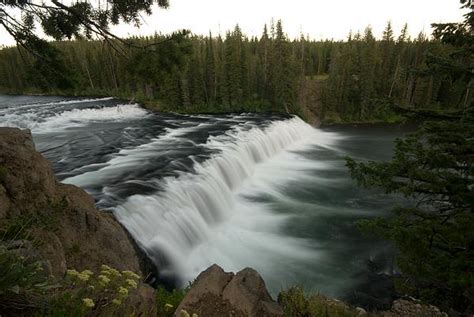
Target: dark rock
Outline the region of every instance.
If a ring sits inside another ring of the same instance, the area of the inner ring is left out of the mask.
[[[235,276],[233,273],[225,272],[215,264],[200,274],[183,300],[177,309],[175,315],[180,317],[180,313],[183,309],[191,315],[195,313],[200,316],[283,316],[282,308],[272,299],[267,290],[264,282],[260,275],[253,269],[247,268],[239,272]]]

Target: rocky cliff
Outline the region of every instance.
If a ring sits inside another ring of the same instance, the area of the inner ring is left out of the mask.
[[[55,177],[51,165],[41,154],[37,152],[30,131],[13,128],[0,128],[0,228],[2,232],[0,242],[15,250],[23,256],[31,256],[43,262],[48,273],[62,279],[67,268],[98,270],[103,263],[120,270],[129,270],[140,273],[139,259],[133,243],[125,231],[112,215],[96,209],[92,197],[78,187],[59,183]],[[138,292],[142,298],[149,297],[153,306],[153,290],[143,284]]]

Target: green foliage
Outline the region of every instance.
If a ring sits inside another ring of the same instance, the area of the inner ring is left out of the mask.
[[[389,162],[376,162],[360,163],[348,158],[347,163],[352,175],[361,186],[382,188],[387,194],[401,194],[409,199],[412,205],[393,209],[394,216],[390,218],[364,221],[361,226],[395,242],[399,249],[398,264],[403,274],[398,284],[400,291],[437,305],[447,310],[451,308],[461,311],[467,309],[474,296],[474,215],[471,210],[474,203],[474,125],[472,113],[467,113],[462,119],[449,121],[426,122],[418,132],[402,140],[397,140],[393,160]]]
[[[358,315],[356,310],[339,301],[327,298],[318,294],[306,295],[302,287],[293,287],[279,293],[278,297],[278,301],[283,308],[285,316],[292,317],[318,317],[322,316],[335,317],[354,317]]]
[[[335,124],[342,123],[343,121],[338,113],[334,111],[328,111],[325,115],[325,123],[328,124]]]
[[[43,51],[44,59],[22,49],[7,48],[0,51],[0,91],[12,93],[37,93],[87,95],[111,95],[140,102],[158,104],[160,110],[189,113],[202,112],[217,113],[242,111],[295,113],[306,116],[308,108],[321,120],[329,123],[344,122],[399,122],[403,118],[393,110],[394,105],[417,110],[421,108],[458,110],[469,102],[472,94],[469,89],[471,75],[469,65],[469,49],[461,50],[448,43],[428,40],[422,33],[416,40],[408,38],[406,25],[397,39],[388,23],[381,41],[375,39],[369,27],[363,34],[350,35],[347,42],[311,41],[302,37],[291,42],[284,32],[280,20],[267,31],[266,25],[260,39],[246,37],[237,26],[223,38],[217,37],[188,36],[183,32],[167,36],[156,34],[150,37],[133,37],[122,42],[78,41],[54,42],[48,47],[41,41],[35,42],[36,48]],[[305,87],[305,80],[318,82]]]
[[[51,316],[83,316],[92,311],[96,315],[113,315],[114,313],[123,312],[124,303],[128,297],[130,292],[137,288],[140,276],[130,271],[119,271],[106,265],[102,265],[101,271],[96,276],[91,270],[85,270],[81,272],[74,270],[68,270],[67,275],[60,289],[48,299],[44,309],[44,315]]]
[[[169,317],[173,316],[175,311],[180,303],[184,298],[186,294],[190,287],[180,290],[174,289],[171,291],[166,290],[163,286],[159,286],[156,290],[156,299],[158,316],[163,317]]]
[[[473,77],[472,73],[473,15],[472,10],[461,23],[435,24],[434,36],[449,46],[442,46],[437,42],[430,44],[420,35],[416,42],[419,49],[429,44],[431,48],[424,55],[424,62],[419,64],[408,76],[408,90],[404,95],[406,105],[398,110],[424,120],[438,120],[425,122],[417,132],[402,140],[397,140],[393,161],[358,163],[348,158],[347,163],[352,175],[360,185],[368,187],[379,187],[389,194],[397,194],[405,196],[411,204],[407,206],[394,208],[392,217],[385,219],[367,220],[360,223],[361,227],[395,242],[399,250],[397,261],[403,275],[397,282],[398,290],[439,306],[446,311],[456,311],[466,315],[472,314],[474,297],[474,216],[472,207],[474,203],[474,117],[471,92]],[[437,108],[433,93],[436,87],[438,102],[443,102],[445,107]],[[426,106],[432,109],[414,109],[410,106],[417,103]],[[461,0],[463,6],[472,9],[472,0]]]
[[[37,25],[34,21],[41,21],[40,25],[44,34],[58,40],[77,38],[85,38],[90,39],[94,36],[107,39],[119,39],[109,31],[109,25],[116,25],[121,22],[132,23],[138,27],[141,23],[141,17],[143,13],[149,15],[152,11],[152,7],[156,2],[160,8],[167,8],[170,3],[166,0],[151,1],[147,0],[138,0],[134,1],[124,0],[116,0],[105,5],[99,3],[81,2],[75,2],[66,4],[59,1],[53,0],[48,3],[35,3],[28,1],[0,1],[0,25],[22,46],[29,49],[37,55],[42,55],[42,50],[37,50],[33,43],[42,40],[38,35]],[[20,18],[12,13],[15,9],[23,12]]]
[[[474,38],[472,34],[474,27],[474,4],[472,0],[461,0],[461,7],[468,10],[464,17],[466,18],[460,23],[435,23],[431,25],[434,29],[433,36],[438,39],[445,43],[449,43],[455,46],[470,46],[474,45]]]
[[[134,315],[133,308],[126,307],[125,303],[130,294],[138,285],[140,276],[130,271],[124,271],[120,272],[113,268],[103,265],[100,273],[96,275],[90,270],[79,272],[75,270],[68,270],[65,278],[58,283],[46,276],[42,271],[42,265],[38,262],[32,262],[17,255],[14,250],[9,250],[2,244],[0,248],[0,298],[0,311],[5,308],[11,313],[16,311],[26,313],[32,316],[82,316],[91,315],[111,316],[115,314],[121,314]],[[177,296],[174,292],[171,298],[166,299],[173,302],[173,298]]]
[[[13,296],[21,294],[24,295],[32,295],[43,292],[47,290],[48,281],[42,272],[42,268],[39,262],[30,263],[25,259],[6,249],[5,245],[0,245],[0,272],[3,272],[0,276],[0,302],[8,301]]]
[[[36,311],[35,315],[39,316],[58,317],[68,316],[75,317],[81,317],[85,316],[89,313],[91,309],[87,307],[70,293],[60,293],[51,298],[45,303],[47,307],[43,307],[40,311]]]
[[[66,208],[68,204],[64,197],[60,200],[55,202],[50,202],[48,207],[39,212],[25,212],[19,215],[6,219],[0,227],[0,237],[2,241],[23,239],[26,240],[31,240],[30,229],[38,227],[51,231],[58,231],[60,224],[61,216],[63,213],[64,208]]]
[[[68,91],[74,87],[74,77],[70,69],[66,67],[63,57],[58,49],[46,43],[41,49],[42,53],[42,57],[35,57],[33,62],[29,66],[27,73],[27,79],[33,87],[45,91],[57,89],[63,91]]]
[[[37,92],[61,94],[113,95],[142,102],[154,101],[160,103],[160,109],[181,112],[277,111],[285,112],[289,109],[297,112],[298,79],[300,75],[299,58],[291,43],[283,32],[282,24],[278,21],[276,34],[259,41],[245,37],[237,26],[233,32],[229,32],[225,39],[208,37],[168,37],[156,34],[152,37],[134,38],[126,40],[135,46],[148,47],[144,50],[132,49],[121,43],[110,44],[94,41],[56,42],[52,44],[55,50],[61,51],[66,68],[62,74],[67,80],[58,79],[59,83],[68,84],[62,87],[54,84],[49,71],[37,65],[37,58],[22,49],[18,52],[12,49],[0,50],[0,74],[5,73],[5,77],[0,76],[0,90],[7,92]],[[315,55],[311,58],[320,60],[320,65],[326,65]],[[25,58],[17,58],[21,54]],[[158,42],[162,44],[151,45]],[[311,67],[307,67],[309,73]]]
[[[0,233],[2,241],[17,240],[29,240],[30,238],[29,230],[34,224],[34,219],[29,217],[25,215],[21,215],[8,220],[0,229]]]

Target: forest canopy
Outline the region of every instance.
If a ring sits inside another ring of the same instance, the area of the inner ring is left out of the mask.
[[[395,121],[401,119],[392,106],[420,109],[462,109],[471,98],[469,55],[463,54],[451,43],[429,38],[421,32],[416,38],[409,38],[407,25],[396,35],[388,22],[381,39],[376,39],[371,28],[367,27],[363,33],[350,33],[346,41],[313,41],[304,36],[293,40],[286,35],[281,20],[264,27],[260,37],[247,37],[238,26],[223,36],[206,36],[188,35],[172,38],[158,34],[150,37],[134,37],[123,41],[145,49],[137,49],[121,42],[114,41],[114,47],[104,40],[83,40],[61,41],[50,43],[55,51],[55,58],[61,61],[47,70],[38,58],[23,48],[7,48],[0,51],[0,91],[8,93],[27,92],[84,95],[110,95],[142,101],[153,101],[161,109],[185,112],[202,111],[210,112],[249,111],[273,111],[297,113],[304,116],[314,115],[331,122],[350,121]],[[457,54],[455,61],[449,58]]]

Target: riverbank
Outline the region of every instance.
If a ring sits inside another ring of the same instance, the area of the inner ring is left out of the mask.
[[[314,127],[323,127],[354,126],[374,126],[388,124],[405,124],[407,119],[402,116],[392,116],[384,120],[350,121],[345,121],[341,119],[339,115],[334,120],[334,112],[328,117],[321,117],[320,104],[310,105],[306,105],[302,107],[296,107],[299,111],[290,113],[283,111],[276,111],[265,103],[257,103],[240,107],[235,107],[231,109],[225,109],[209,105],[192,106],[186,109],[174,109],[165,105],[162,101],[143,98],[137,98],[124,95],[113,95],[106,93],[92,93],[88,92],[79,94],[73,94],[61,92],[56,92],[53,94],[47,94],[36,92],[14,92],[14,93],[2,91],[0,94],[12,96],[18,96],[22,95],[31,96],[41,96],[73,98],[104,98],[111,97],[115,99],[123,101],[125,103],[136,103],[145,109],[153,112],[174,113],[188,115],[200,114],[211,115],[220,115],[240,113],[272,114],[285,115],[297,115]]]

